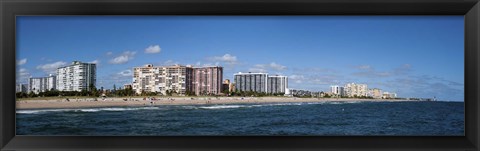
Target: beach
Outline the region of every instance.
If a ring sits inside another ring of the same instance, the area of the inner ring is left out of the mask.
[[[32,100],[22,100],[16,101],[16,109],[57,109],[80,108],[112,107],[127,107],[159,105],[190,105],[221,104],[267,103],[284,103],[289,102],[293,103],[304,102],[318,102],[341,101],[407,101],[409,100],[375,99],[342,98],[307,98],[285,97],[162,97],[153,99],[148,97],[144,98],[136,97],[125,97],[121,98],[108,98],[104,99],[100,98],[69,98],[68,100],[64,98],[52,99],[44,99],[40,98]]]

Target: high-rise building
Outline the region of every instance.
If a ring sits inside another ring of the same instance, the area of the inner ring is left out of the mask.
[[[56,83],[57,89],[60,91],[80,91],[85,90],[89,91],[92,85],[94,88],[96,85],[96,64],[92,63],[83,63],[79,61],[73,61],[71,65],[63,67],[58,68],[57,70]]]
[[[381,89],[375,88],[371,89],[369,89],[368,96],[371,97],[375,98],[376,99],[382,98],[383,94]]]
[[[17,94],[18,92],[29,93],[29,89],[28,84],[17,84],[16,86],[16,90]]]
[[[343,87],[336,85],[332,85],[334,86],[330,86],[330,91],[333,95],[340,96],[345,96],[345,92],[344,87]]]
[[[267,91],[267,80],[268,74],[266,73],[250,73],[252,72],[247,73],[243,73],[239,72],[240,73],[234,74],[234,80],[236,85],[236,89],[243,92],[250,91],[261,93],[266,93]]]
[[[397,94],[396,93],[388,92],[383,92],[382,97],[382,98],[387,99],[392,99],[397,98]]]
[[[29,78],[29,85],[28,83],[29,88],[28,88],[30,92],[37,94],[41,92],[44,92],[57,89],[56,88],[56,76],[50,74],[49,76],[45,77],[39,77]]]
[[[268,76],[267,83],[267,93],[271,94],[278,93],[283,93],[285,94],[288,87],[288,80],[287,76],[282,76],[277,75],[273,76]]]
[[[133,70],[133,81],[132,86],[135,93],[140,94],[143,92],[158,92],[166,96],[167,91],[173,92],[179,94],[184,94],[188,91],[192,91],[193,75],[193,68],[190,66],[172,65],[174,66],[158,66],[154,67],[151,63],[142,67],[135,67]]]
[[[230,93],[231,92],[235,92],[236,91],[235,87],[235,83],[231,82],[230,81],[228,89]]]
[[[367,96],[368,90],[367,85],[365,84],[361,84],[349,83],[345,85],[344,89],[346,96],[351,97],[360,97]]]
[[[223,81],[222,88],[222,92],[228,91],[229,92],[230,92],[229,85],[230,85],[230,81],[231,80],[227,79]]]
[[[223,76],[223,67],[215,66],[211,67],[203,67],[193,68],[193,90],[191,91],[194,91],[196,95],[217,95],[222,92],[222,88],[223,86],[222,82]]]

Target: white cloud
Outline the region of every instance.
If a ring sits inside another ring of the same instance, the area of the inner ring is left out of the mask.
[[[105,54],[108,56],[109,56],[113,54],[114,53],[110,51]]]
[[[161,51],[161,49],[159,45],[153,45],[149,46],[149,47],[145,49],[145,53],[160,53]]]
[[[222,56],[215,56],[210,59],[210,60],[215,61],[225,62],[229,64],[236,64],[237,62],[237,57],[229,54],[226,54]]]
[[[252,72],[263,73],[268,72],[264,69],[256,68],[251,68],[247,71]]]
[[[98,60],[94,60],[90,62],[87,63],[90,63],[97,64],[97,65],[101,62]]]
[[[129,51],[125,51],[123,54],[114,58],[109,61],[110,64],[122,64],[127,63],[130,59],[131,61],[136,53],[136,52]]]
[[[220,66],[220,62],[210,63],[203,63],[203,64],[200,62],[198,62],[193,66],[198,67],[207,67],[216,66]]]
[[[269,70],[280,71],[285,70],[288,68],[285,66],[281,65],[274,62],[273,62],[269,64],[258,64],[254,65],[254,67],[249,69],[250,72],[268,72]]]
[[[19,83],[27,83],[28,78],[32,77],[31,76],[31,74],[26,70],[28,69],[22,68],[20,69],[16,72],[16,82]]]
[[[273,62],[267,65],[267,66],[272,69],[275,70],[280,71],[281,70],[285,70],[286,68],[287,67],[279,64],[275,64],[277,63]]]
[[[118,75],[126,77],[124,76],[132,76],[133,75],[131,70],[129,69],[125,70],[124,70],[118,73]]]
[[[292,80],[296,83],[303,83],[303,82],[305,79],[306,78],[302,75],[291,75],[288,77],[291,81]]]
[[[373,67],[369,65],[362,65],[354,67],[359,71],[354,72],[353,75],[362,77],[373,78],[379,78],[384,77],[382,78],[396,76],[401,76],[408,75],[412,69],[410,64],[405,64],[401,66],[390,70],[388,71],[378,71]]]
[[[22,59],[18,61],[17,60],[17,65],[22,65],[26,63],[27,63],[27,59],[25,58],[23,59]]]
[[[35,68],[43,71],[47,73],[47,74],[54,73],[55,73],[56,69],[63,66],[67,65],[67,63],[62,61],[57,61],[59,62],[56,62],[49,64],[40,65]]]

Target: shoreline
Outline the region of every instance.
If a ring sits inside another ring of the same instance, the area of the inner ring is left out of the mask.
[[[167,97],[156,98],[156,100],[150,100],[137,97],[133,97],[131,98],[106,98],[106,100],[102,100],[102,98],[96,98],[98,100],[94,101],[95,98],[86,98],[77,99],[73,98],[68,101],[63,98],[53,99],[47,100],[39,98],[38,100],[20,100],[16,101],[16,109],[22,110],[35,109],[65,109],[88,108],[115,107],[138,107],[154,105],[156,106],[161,105],[208,105],[231,104],[237,104],[282,103],[291,103],[314,102],[349,102],[353,101],[358,102],[398,102],[405,101],[414,102],[418,100],[383,99],[367,99],[345,98],[306,98],[284,97]]]

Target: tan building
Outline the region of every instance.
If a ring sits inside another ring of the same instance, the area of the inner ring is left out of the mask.
[[[361,84],[349,83],[345,85],[344,89],[346,96],[351,97],[358,97],[367,96],[368,90],[368,89],[366,84]]]
[[[227,79],[223,81],[222,88],[222,92],[229,91],[227,92],[231,92],[230,89],[229,84],[230,86],[230,81],[231,80]]]
[[[154,67],[151,63],[143,67],[135,67],[133,70],[133,82],[132,86],[135,93],[140,94],[143,92],[158,92],[164,95],[166,95],[167,90],[174,92],[178,94],[185,94],[186,91],[190,91],[192,88],[192,82],[193,68],[185,66],[178,65],[170,66],[158,66]]]
[[[223,67],[217,66],[213,66],[211,67],[210,67],[193,68],[193,84],[192,82],[193,89],[192,91],[197,95],[217,95],[222,92],[222,88],[223,84],[222,85],[223,73]]]
[[[235,92],[236,90],[235,83],[229,83],[229,92]]]
[[[123,90],[124,89],[132,89],[132,85],[130,84],[124,84]]]
[[[383,94],[382,90],[377,88],[372,88],[374,89],[369,89],[369,91],[368,96],[372,97],[376,99],[382,98]]]

